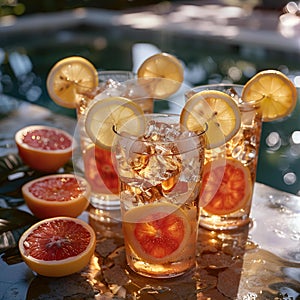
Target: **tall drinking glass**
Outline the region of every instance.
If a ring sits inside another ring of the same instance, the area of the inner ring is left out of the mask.
[[[77,107],[78,129],[81,148],[81,152],[75,160],[75,171],[84,173],[85,177],[91,185],[92,189],[92,193],[90,199],[91,211],[95,217],[97,216],[103,220],[111,221],[120,218],[119,183],[118,176],[113,166],[112,159],[112,155],[110,150],[103,149],[94,144],[87,134],[85,128],[85,115],[88,107],[93,102],[103,98],[118,96],[126,97],[137,102],[141,106],[144,111],[148,113],[153,111],[153,99],[147,96],[144,88],[139,86],[139,83],[132,72],[126,71],[98,71],[99,86],[94,90],[82,96],[81,100]]]
[[[115,153],[117,169],[121,184],[120,195],[122,220],[127,262],[131,269],[142,275],[150,277],[165,278],[177,276],[195,267],[197,233],[199,212],[199,197],[204,159],[205,138],[203,133],[196,134],[182,129],[179,124],[179,116],[164,114],[146,114],[146,130],[143,136],[135,137],[123,132],[116,128],[116,137]]]
[[[205,157],[205,170],[200,200],[201,206],[200,225],[209,229],[234,229],[249,223],[250,219],[249,217],[256,174],[262,124],[262,118],[259,101],[245,102],[241,98],[243,86],[231,84],[214,84],[212,85],[200,86],[193,88],[186,93],[187,100],[194,94],[206,90],[215,90],[224,92],[231,96],[237,104],[239,108],[241,116],[241,123],[240,128],[236,135],[223,145],[213,149],[206,150]]]

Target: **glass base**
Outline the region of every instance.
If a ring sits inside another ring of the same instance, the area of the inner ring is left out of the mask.
[[[143,262],[135,262],[132,266],[129,262],[128,264],[129,268],[136,273],[141,276],[150,278],[161,279],[171,279],[177,277],[182,276],[191,272],[196,268],[195,262],[193,265],[189,265],[187,268],[180,271],[175,269],[177,268],[175,266],[174,269],[176,270],[169,270],[165,269],[163,272],[164,267],[158,265],[157,267],[153,266],[146,267],[142,265],[148,265]],[[155,271],[156,268],[161,270],[161,272],[159,272]],[[136,264],[137,268],[135,266]]]
[[[90,215],[92,215],[94,219],[96,219],[102,222],[119,222],[121,219],[120,204],[120,200],[118,196],[113,194],[106,195],[100,194],[92,194],[89,199],[91,206],[89,210]]]
[[[89,209],[89,215],[94,221],[102,223],[120,223],[121,218],[121,214],[120,210],[106,210],[95,208],[91,206]]]
[[[118,195],[112,194],[106,194],[92,193],[89,200],[90,203],[94,208],[108,210],[119,210],[120,208],[120,200]]]
[[[247,217],[243,218],[236,218],[218,217],[212,216],[214,217],[202,216],[201,215],[199,225],[204,228],[206,229],[213,230],[235,230],[250,224],[251,222],[251,218]]]

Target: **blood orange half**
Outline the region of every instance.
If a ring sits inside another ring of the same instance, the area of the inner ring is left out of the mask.
[[[15,140],[18,148],[19,154],[25,164],[36,170],[49,173],[57,171],[61,167],[71,158],[73,138],[66,131],[53,127],[41,125],[33,125],[20,129],[15,135]]]
[[[252,189],[252,181],[250,172],[248,168],[244,166],[241,162],[235,159],[227,159],[224,166],[224,159],[220,159],[219,164],[216,160],[207,163],[204,167],[202,189],[200,196],[201,203],[209,203],[203,207],[205,211],[211,214],[220,215],[224,215],[232,213],[246,206],[251,199]],[[209,199],[205,198],[212,197]]]
[[[127,239],[128,246],[141,258],[147,262],[154,263],[164,263],[177,258],[181,255],[186,246],[191,234],[191,226],[187,216],[184,211],[175,205],[167,203],[158,203],[141,206],[130,210],[124,215],[123,223],[124,234]]]
[[[23,233],[19,241],[19,250],[24,261],[32,270],[41,275],[55,277],[65,276],[79,271],[85,267],[89,262],[94,252],[96,243],[96,238],[95,233],[91,226],[79,219],[66,217],[58,217],[43,220],[35,224]]]
[[[34,215],[41,219],[59,216],[63,216],[76,217],[82,213],[88,206],[88,199],[91,192],[91,188],[88,182],[84,178],[70,174],[55,174],[42,177],[28,182],[22,186],[22,193],[27,205]]]

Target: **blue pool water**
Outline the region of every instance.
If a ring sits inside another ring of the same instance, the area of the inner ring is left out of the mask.
[[[136,66],[136,59],[134,50],[139,45],[147,44],[147,49],[156,49],[174,54],[181,60],[185,67],[185,74],[186,84],[195,85],[224,81],[230,81],[243,84],[258,71],[265,69],[278,69],[285,73],[294,81],[300,81],[300,57],[295,53],[278,50],[272,50],[257,46],[247,47],[237,44],[222,43],[209,39],[187,36],[183,36],[162,32],[149,32],[121,30],[117,27],[102,27],[83,24],[74,24],[58,29],[46,28],[25,33],[21,31],[11,34],[1,34],[0,45],[0,93],[47,107],[56,112],[75,117],[74,111],[58,107],[48,96],[45,85],[47,74],[56,61],[68,56],[79,55],[90,60],[98,69],[114,69],[133,70]],[[288,119],[264,124],[263,129],[257,176],[257,181],[296,194],[300,193],[300,108],[298,103],[295,111]]]

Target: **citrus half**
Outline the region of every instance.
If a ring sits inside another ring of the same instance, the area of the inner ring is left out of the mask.
[[[176,92],[180,87],[183,81],[184,74],[182,65],[178,59],[174,56],[170,54],[166,53],[158,53],[148,58],[142,63],[137,72],[138,78],[142,79],[141,81],[143,86],[147,88],[149,95],[157,99],[163,99],[167,98]]]
[[[223,159],[207,162],[204,167],[202,185],[200,197],[200,202],[205,203],[204,210],[210,214],[219,215],[227,215],[245,207],[251,199],[252,191],[252,181],[250,172],[248,168],[244,166],[241,162],[235,159],[226,159],[225,164]]]
[[[72,156],[73,137],[65,131],[61,129],[43,125],[31,125],[33,126],[28,126],[21,129],[15,134],[15,140],[20,156],[25,164],[36,170],[44,172],[52,172],[56,171],[66,163]]]
[[[180,255],[187,245],[188,241],[191,237],[191,226],[188,217],[184,211],[176,205],[162,202],[162,203],[149,204],[130,209],[123,217],[123,223],[124,233],[128,244],[139,257],[147,262],[154,263],[165,263],[173,259],[179,258]]]
[[[89,184],[84,178],[70,174],[55,174],[41,177],[28,182],[22,186],[22,193],[27,205],[34,215],[41,219],[59,216],[63,216],[76,217],[82,213],[87,208],[89,196],[90,196],[91,188]]]
[[[261,107],[263,121],[271,121],[279,119],[284,117],[290,114],[294,109],[296,105],[297,101],[297,90],[293,83],[289,79],[289,78],[279,71],[275,70],[266,70],[258,73],[247,82],[244,87],[242,93],[242,99],[245,101],[260,101],[260,109]]]
[[[207,148],[210,149],[220,146],[230,140],[239,130],[241,122],[241,118],[239,109],[235,101],[227,94],[223,92],[215,90],[205,90],[195,94],[190,98],[187,101],[181,113],[180,122],[185,128],[191,131],[202,132],[207,127],[206,133],[207,141]]]
[[[76,108],[76,104],[80,101],[82,94],[89,92],[96,88],[98,85],[98,75],[97,71],[91,62],[86,59],[82,57],[76,56],[72,56],[63,59],[57,62],[52,68],[48,74],[46,84],[49,95],[54,102],[59,105],[64,107],[71,108]]]
[[[96,243],[96,238],[95,233],[91,226],[82,220],[68,217],[56,217],[43,220],[33,225],[22,234],[19,241],[19,247],[20,253],[24,261],[32,270],[41,275],[53,277],[59,277],[69,275],[78,272],[88,264],[94,252]]]
[[[115,135],[114,129],[121,130],[135,136],[139,136],[140,134],[144,133],[145,123],[143,116],[144,114],[140,106],[132,101],[122,97],[111,97],[94,101],[87,110],[85,122],[85,126],[87,133],[93,142],[101,148],[110,150],[112,146]]]

